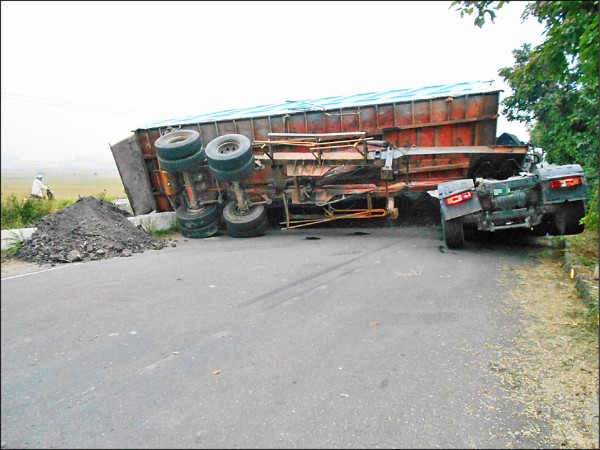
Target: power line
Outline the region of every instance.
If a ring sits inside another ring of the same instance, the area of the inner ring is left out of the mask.
[[[150,117],[163,116],[167,116],[167,114],[150,111],[142,111],[130,110],[121,108],[109,107],[98,105],[93,105],[56,100],[22,95],[5,92],[1,92],[1,96],[6,99],[24,102],[54,106],[70,109],[76,109],[119,114],[136,115],[141,115]]]

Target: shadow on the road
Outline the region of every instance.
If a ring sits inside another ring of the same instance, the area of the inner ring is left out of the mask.
[[[466,245],[475,246],[481,246],[499,248],[504,248],[508,249],[514,247],[522,248],[524,247],[532,249],[543,248],[551,248],[556,246],[549,237],[542,237],[533,235],[524,229],[511,229],[507,230],[501,230],[493,232],[482,232],[476,231],[470,240],[466,242]]]
[[[387,218],[353,219],[341,219],[312,225],[308,228],[383,228],[414,225],[425,226],[433,226],[440,225],[439,201],[425,192],[412,192],[395,197],[395,206],[398,210],[400,216],[394,220]],[[290,205],[290,214],[298,216],[313,215],[317,217],[325,218],[323,207]],[[349,199],[333,204],[336,210],[367,209],[367,203],[365,199]],[[286,219],[284,209],[273,207],[268,210],[270,227],[275,228],[281,228]],[[372,208],[386,208],[386,200],[382,198],[375,198],[372,202]]]
[[[440,243],[440,251],[444,253],[462,252],[470,250],[485,249],[504,251],[530,251],[538,249],[552,248],[557,246],[547,237],[534,236],[524,229],[501,230],[494,232],[483,232],[475,231],[462,249],[449,249],[445,247],[442,231],[439,201],[431,196],[426,192],[412,192],[395,197],[395,204],[399,212],[399,217],[394,220],[387,218],[357,219],[349,219],[337,220],[315,224],[305,228],[315,230],[337,228],[341,229],[356,228],[366,231],[356,231],[352,234],[369,234],[368,229],[383,228],[422,226],[437,229]],[[285,214],[283,208],[270,208],[269,213],[269,221],[271,229],[279,229],[285,226]],[[301,215],[314,215],[323,214],[324,208],[305,206],[294,206],[290,209],[292,214]],[[336,203],[336,209],[358,209],[367,207],[365,199],[351,200]],[[385,208],[385,199],[374,199],[373,208]]]

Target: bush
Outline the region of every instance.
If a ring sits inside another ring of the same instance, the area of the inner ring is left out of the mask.
[[[72,204],[73,200],[40,200],[18,199],[15,194],[11,194],[5,199],[3,198],[1,202],[1,213],[0,224],[2,230],[18,228],[36,227],[40,219],[50,214],[52,214]]]

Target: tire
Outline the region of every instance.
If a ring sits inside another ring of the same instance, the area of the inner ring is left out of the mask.
[[[477,230],[477,226],[474,224],[470,223],[468,224],[464,224],[463,226],[463,230],[464,240],[467,241],[472,241]]]
[[[543,237],[547,235],[548,233],[548,226],[544,223],[540,223],[539,225],[535,226],[530,230],[530,234],[533,236],[539,237]]]
[[[483,159],[477,163],[472,169],[470,176],[470,178],[474,179],[479,177],[484,178],[492,178],[495,171],[494,166],[489,159]]]
[[[560,205],[558,211],[555,212],[549,232],[550,235],[570,235],[579,234],[583,232],[586,227],[578,222],[585,216],[585,207],[583,201],[576,201],[574,202],[570,202]]]
[[[200,149],[195,153],[191,155],[184,158],[170,160],[168,159],[164,159],[159,156],[158,159],[162,170],[169,172],[179,172],[188,171],[193,169],[205,163],[206,161],[206,156],[204,150]]]
[[[552,230],[553,224],[552,225],[553,220],[553,216],[545,214],[542,218],[541,222],[530,230],[529,234],[533,236],[539,237],[543,237],[547,235]]]
[[[197,211],[190,210],[184,205],[180,206],[176,211],[176,217],[181,227],[189,229],[199,228],[207,226],[218,220],[217,209],[217,205],[209,205]]]
[[[207,238],[213,236],[217,234],[219,230],[218,224],[215,220],[215,222],[209,225],[203,227],[195,228],[189,229],[191,228],[187,228],[181,227],[180,231],[183,236],[187,238]]]
[[[237,205],[237,201],[230,201],[223,209],[223,219],[230,235],[237,232],[244,232],[251,231],[257,228],[267,220],[267,213],[264,205],[255,205],[251,207],[247,213],[242,213],[238,211]]]
[[[217,181],[229,182],[234,181],[244,181],[250,177],[254,173],[255,164],[254,157],[245,164],[245,165],[240,168],[232,170],[224,170],[212,168],[209,164],[209,170],[213,176]]]
[[[268,221],[265,217],[265,220],[255,228],[250,230],[245,231],[235,230],[228,229],[228,233],[231,237],[236,238],[245,238],[256,237],[264,235],[268,227]]]
[[[460,218],[454,218],[456,219],[444,220],[442,221],[443,231],[446,244],[448,248],[461,248],[464,244],[464,232],[462,222]]]
[[[209,167],[217,170],[224,171],[236,170],[246,165],[249,160],[253,160],[253,155],[251,142],[246,136],[238,134],[227,134],[216,138],[209,142],[205,150],[208,161]]]
[[[178,130],[164,135],[158,138],[154,143],[157,156],[165,160],[176,160],[190,156],[198,152],[202,146],[200,134],[194,130]]]

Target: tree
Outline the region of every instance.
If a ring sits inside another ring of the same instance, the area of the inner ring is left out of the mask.
[[[579,163],[584,167],[591,195],[585,222],[589,228],[598,230],[598,160],[600,131],[599,126],[599,51],[598,28],[599,6],[598,0],[590,1],[535,1],[526,3],[521,19],[534,17],[545,26],[545,41],[533,49],[529,43],[514,51],[515,66],[500,69],[498,73],[512,89],[513,94],[502,101],[502,112],[509,120],[525,123],[529,131],[532,145],[544,148],[550,161],[559,164]],[[482,28],[488,18],[494,23],[497,12],[509,1],[453,1],[450,6],[460,12],[461,16],[477,13],[473,24]]]

